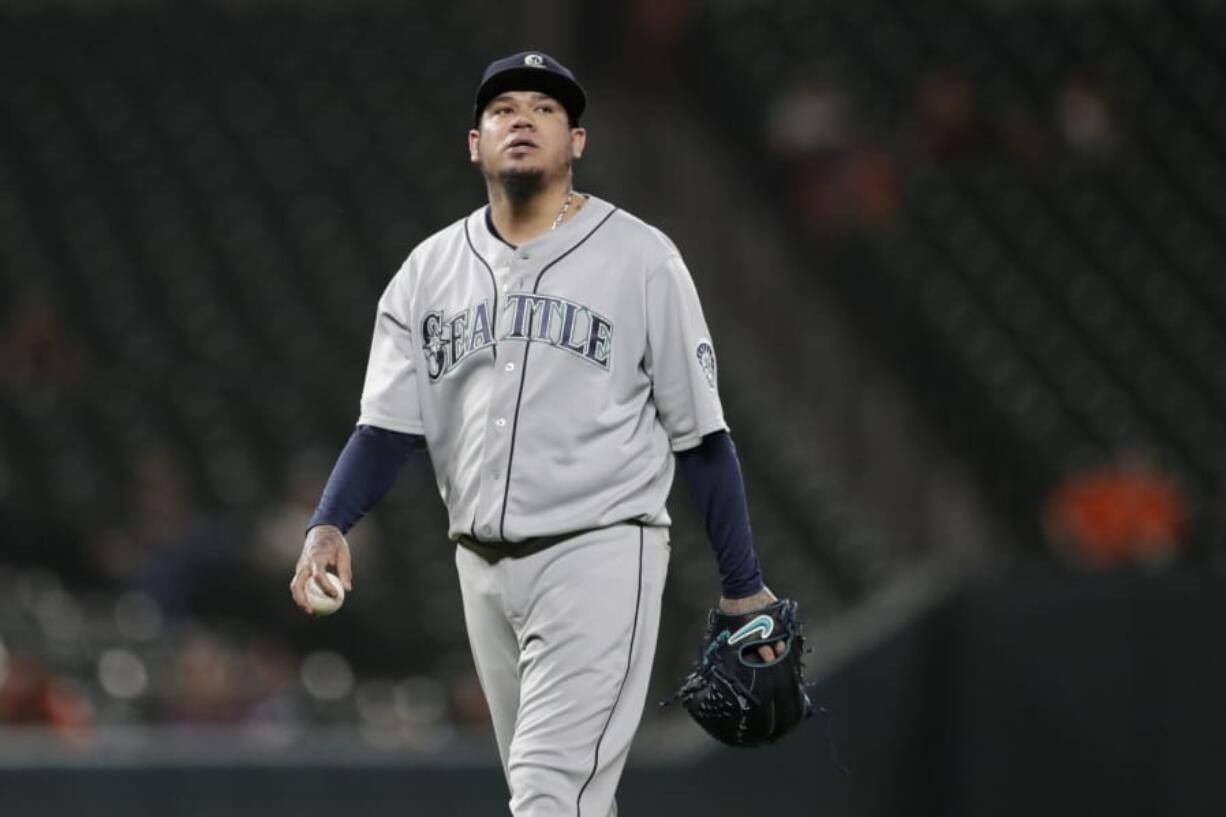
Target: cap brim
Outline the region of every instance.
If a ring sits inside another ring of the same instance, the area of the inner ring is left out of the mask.
[[[504,93],[512,91],[535,91],[547,94],[557,100],[567,111],[572,121],[576,122],[585,110],[586,97],[582,87],[576,82],[551,71],[525,67],[509,69],[490,77],[479,89],[474,111],[474,120],[479,121],[482,113],[491,100]]]

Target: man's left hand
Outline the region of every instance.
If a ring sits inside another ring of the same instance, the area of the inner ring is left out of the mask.
[[[733,614],[740,614],[749,613],[763,608],[778,600],[768,587],[764,586],[758,592],[746,597],[732,599],[720,597],[719,608],[722,612]],[[784,641],[776,642],[773,646],[764,644],[758,647],[758,654],[764,662],[770,662],[782,655],[785,647]]]

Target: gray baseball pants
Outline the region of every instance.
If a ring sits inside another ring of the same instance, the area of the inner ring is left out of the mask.
[[[584,533],[522,558],[505,558],[493,563],[459,545],[456,557],[468,633],[478,675],[490,710],[498,748],[510,792],[510,812],[516,817],[616,817],[615,791],[644,706],[656,643],[669,555],[667,529],[626,524]]]

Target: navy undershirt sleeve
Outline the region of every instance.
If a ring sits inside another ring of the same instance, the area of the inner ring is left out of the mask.
[[[704,519],[707,535],[716,552],[723,596],[729,599],[750,596],[763,588],[764,584],[752,537],[743,478],[733,442],[727,431],[705,435],[698,446],[676,454],[677,461],[696,504]]]
[[[384,497],[394,482],[401,468],[413,450],[424,447],[424,436],[407,434],[367,425],[359,425],[354,431],[340,455],[325,487],[319,504],[307,528],[325,524],[334,525],[344,533],[350,529]]]

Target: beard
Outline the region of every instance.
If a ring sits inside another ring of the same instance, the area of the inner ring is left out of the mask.
[[[543,191],[545,187],[546,177],[543,169],[517,169],[500,172],[497,176],[497,181],[502,187],[511,203],[517,205],[525,203]]]

